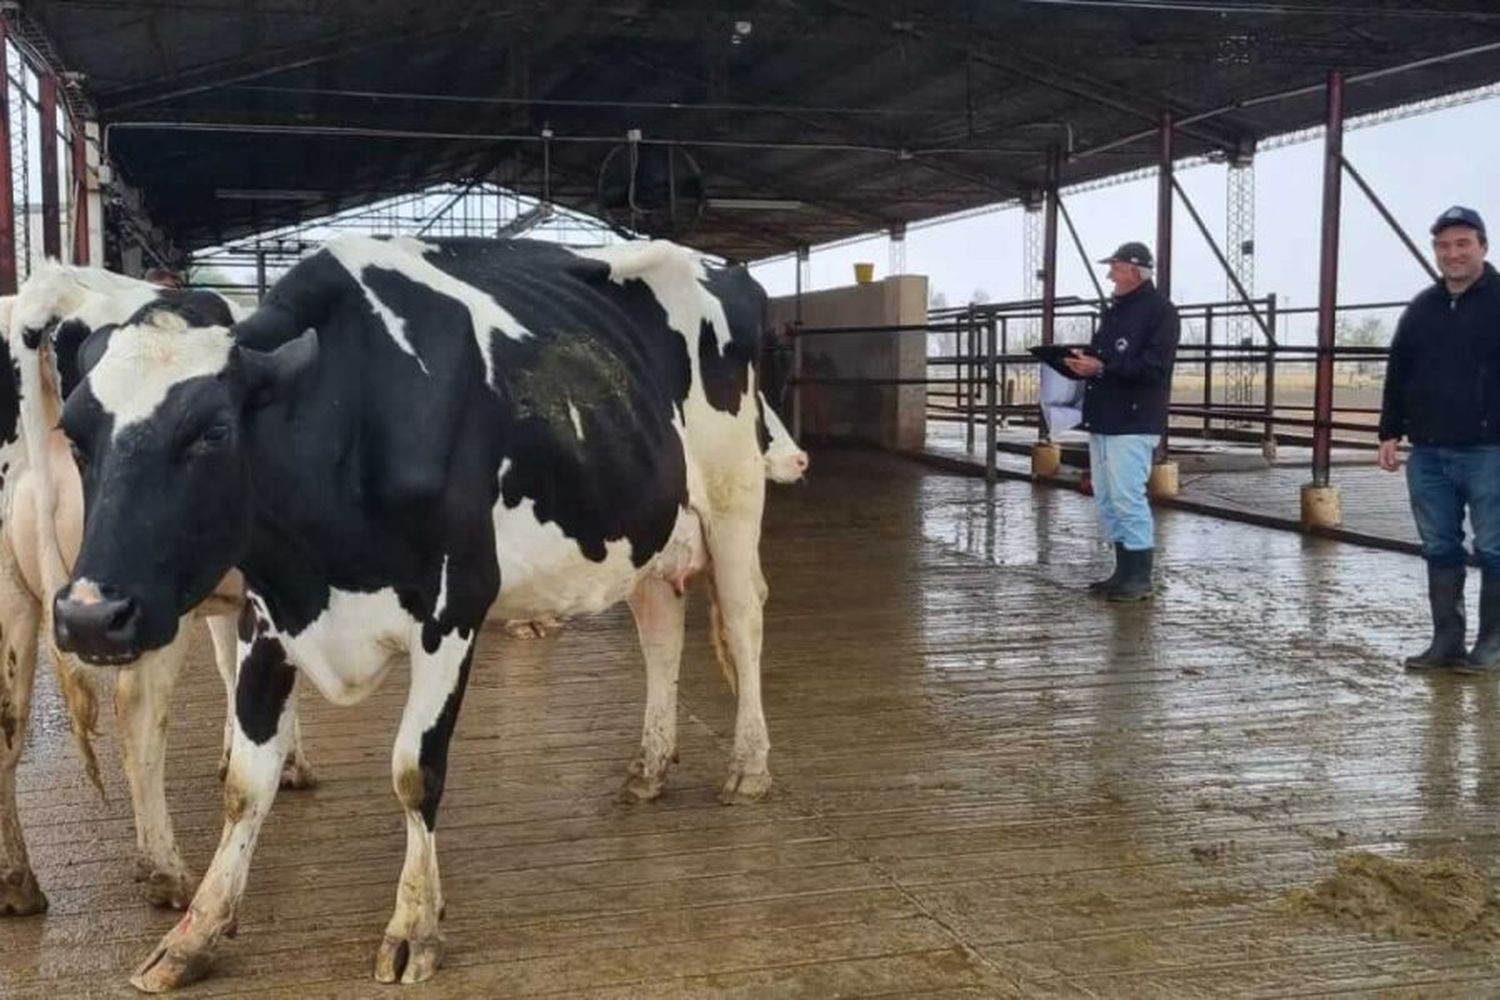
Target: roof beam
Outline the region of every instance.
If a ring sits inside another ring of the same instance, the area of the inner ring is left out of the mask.
[[[409,44],[471,30],[477,23],[516,16],[513,10],[473,12],[453,20],[444,21],[429,10],[400,21],[394,27],[387,23],[351,33],[339,32],[310,41],[262,50],[250,56],[243,56],[198,66],[150,83],[106,90],[93,94],[103,114],[115,114],[286,72],[307,68],[391,44]],[[444,23],[433,28],[434,19]]]

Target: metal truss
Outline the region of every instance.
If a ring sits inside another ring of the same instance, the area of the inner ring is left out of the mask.
[[[1255,226],[1255,179],[1253,158],[1228,165],[1226,185],[1226,238],[1225,255],[1233,273],[1248,296],[1253,298],[1255,294],[1254,238]],[[1250,406],[1255,394],[1257,366],[1246,359],[1232,363],[1225,385],[1226,403]],[[1227,318],[1225,328],[1227,344],[1246,345],[1254,342],[1257,324],[1245,310],[1238,310]],[[1237,292],[1233,281],[1226,279],[1226,301],[1236,301]]]
[[[192,254],[191,263],[196,270],[195,283],[252,288],[263,278],[271,280],[329,237],[350,234],[408,236],[435,239],[470,237],[494,237],[503,230],[513,231],[518,220],[530,224],[525,237],[574,244],[600,244],[617,242],[622,238],[604,222],[577,212],[551,205],[551,212],[537,213],[538,201],[490,181],[447,183],[285,227]],[[211,267],[212,280],[204,282],[200,276]]]

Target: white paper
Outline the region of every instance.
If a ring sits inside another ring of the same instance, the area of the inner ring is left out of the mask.
[[[1040,369],[1039,401],[1050,433],[1054,434],[1072,429],[1082,422],[1082,409],[1084,390],[1084,380],[1070,379],[1045,364]]]

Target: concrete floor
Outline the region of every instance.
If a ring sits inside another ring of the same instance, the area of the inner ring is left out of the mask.
[[[1419,559],[1176,512],[1161,513],[1162,591],[1153,606],[1111,607],[1080,592],[1103,565],[1089,500],[1066,491],[945,476],[872,452],[817,455],[809,484],[773,490],[764,552],[772,591],[766,622],[765,687],[777,788],[759,807],[717,806],[734,711],[704,637],[701,595],[696,595],[682,681],[682,760],[663,801],[621,806],[613,798],[636,744],[644,687],[632,628],[623,609],[532,643],[486,635],[459,725],[438,837],[448,906],[446,967],[408,996],[645,998],[1438,996],[1446,999],[1500,996],[1500,949],[1485,941],[1410,940],[1350,929],[1289,904],[1355,849],[1411,860],[1456,853],[1491,874],[1500,860],[1500,704],[1494,683],[1405,676],[1395,660],[1423,638]],[[304,736],[320,787],[279,795],[258,850],[236,940],[224,942],[215,975],[185,995],[344,998],[397,994],[370,979],[370,963],[393,900],[405,836],[388,780],[389,749],[405,685],[397,677],[365,705],[341,710],[304,697]],[[112,797],[101,803],[84,784],[49,677],[20,779],[34,867],[53,903],[48,916],[0,922],[0,997],[132,996],[126,976],[177,917],[148,907],[130,876],[133,835],[111,736],[102,741]],[[201,870],[218,838],[219,794],[215,773],[223,699],[205,641],[179,691],[168,787],[187,859]]]

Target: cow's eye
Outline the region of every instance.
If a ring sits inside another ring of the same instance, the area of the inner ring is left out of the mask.
[[[219,447],[229,436],[229,429],[227,425],[221,424],[215,424],[209,426],[196,437],[189,445],[185,451],[190,455],[201,454]]]
[[[86,453],[76,442],[70,441],[69,444],[72,456],[76,464],[82,469],[88,465],[88,457]]]

